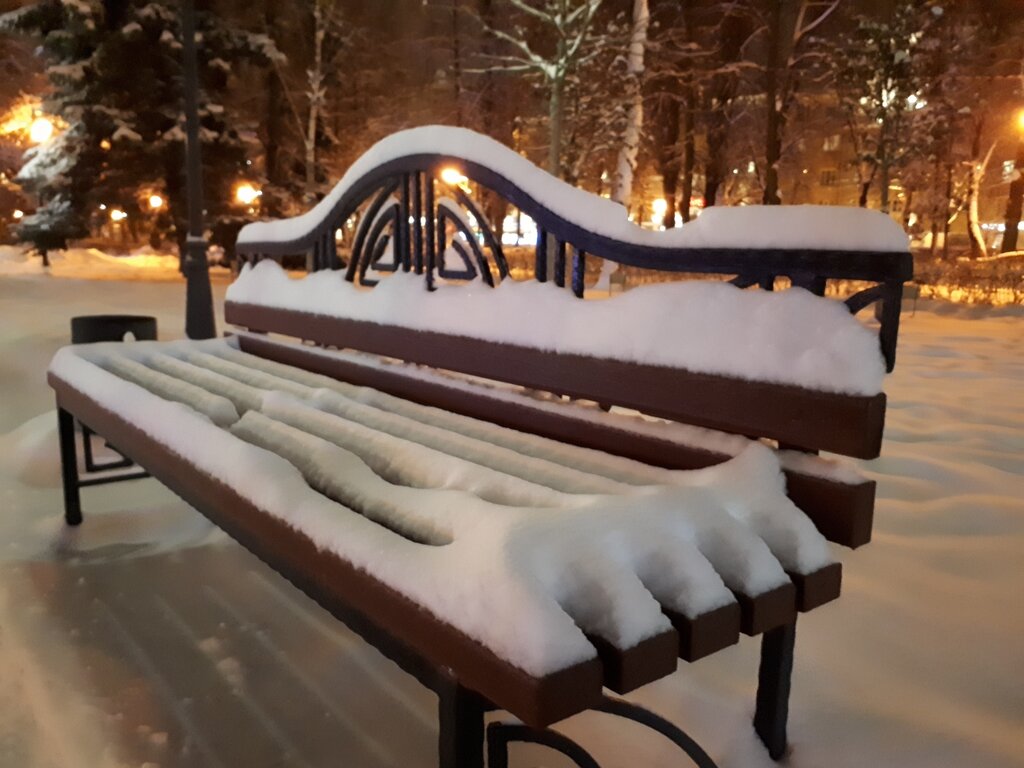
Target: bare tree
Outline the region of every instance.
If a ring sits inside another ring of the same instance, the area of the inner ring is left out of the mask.
[[[788,112],[796,91],[795,69],[802,64],[812,33],[831,17],[842,0],[769,0],[767,27],[768,38],[765,86],[766,117],[765,124],[765,176],[763,198],[764,204],[775,205],[782,203],[779,191],[779,164],[782,159]]]
[[[633,0],[632,22],[627,62],[628,110],[620,148],[618,152],[615,172],[612,185],[611,199],[629,209],[644,119],[643,102],[643,88],[644,62],[650,18],[647,0]]]
[[[543,0],[537,3],[526,0],[505,0],[508,6],[519,12],[521,19],[513,21],[510,32],[482,20],[487,32],[506,44],[507,52],[487,56],[492,62],[485,70],[527,74],[538,80],[547,102],[548,124],[548,171],[557,177],[562,175],[562,146],[564,127],[566,89],[572,74],[588,61],[601,53],[603,36],[595,31],[595,17],[603,0]],[[547,43],[550,53],[541,52]],[[536,28],[532,35],[529,25]]]

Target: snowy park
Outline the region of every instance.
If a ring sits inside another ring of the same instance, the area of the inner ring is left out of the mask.
[[[527,768],[772,768],[1024,768],[1024,249],[1024,70],[1019,43],[1024,21],[1014,0],[426,0],[406,3],[363,0],[0,0],[0,716],[0,768]]]
[[[187,766],[210,765],[433,765],[434,697],[153,480],[87,490],[87,523],[73,531],[63,525],[55,412],[42,376],[54,352],[67,342],[69,317],[108,308],[156,315],[164,339],[181,336],[183,285],[179,282],[84,280],[27,275],[2,278],[4,387],[2,431],[4,511],[0,630],[3,726],[0,760],[4,765]],[[1019,557],[1024,531],[1019,499],[1024,488],[1024,404],[1019,393],[1024,353],[1020,313],[926,303],[904,314],[899,365],[887,384],[891,403],[882,458],[862,464],[864,472],[880,484],[873,542],[857,552],[836,550],[847,567],[842,600],[804,617],[798,637],[788,765],[1003,766],[1022,764],[1018,735],[1022,724],[1020,613],[1011,609],[1023,588]],[[638,691],[631,697],[688,729],[723,766],[772,766],[749,726],[758,646],[748,639]],[[606,729],[601,715],[583,714],[558,725],[608,765],[675,764],[668,745],[629,729]],[[559,766],[558,757],[538,751],[533,759]],[[516,752],[529,765],[529,747]]]

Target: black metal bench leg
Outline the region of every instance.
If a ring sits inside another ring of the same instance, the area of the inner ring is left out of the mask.
[[[787,726],[789,702],[794,655],[796,622],[764,632],[762,642],[754,726],[757,734],[767,749],[771,758],[777,761],[783,757],[787,748]]]
[[[74,526],[79,525],[82,521],[79,480],[77,462],[74,417],[64,409],[58,407],[58,422],[64,501],[66,524]]]
[[[481,697],[452,681],[445,681],[437,691],[439,698],[439,768],[484,768],[484,721],[485,705]]]

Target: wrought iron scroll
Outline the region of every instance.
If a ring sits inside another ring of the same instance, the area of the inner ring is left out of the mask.
[[[569,758],[580,768],[601,768],[593,756],[573,740],[562,734],[549,729],[537,729],[523,724],[496,722],[487,727],[487,744],[488,768],[508,768],[508,745],[515,742],[539,744],[550,748]],[[697,768],[717,768],[716,764],[697,742],[682,730],[664,718],[640,706],[624,700],[603,696],[601,704],[595,707],[594,711],[629,720],[659,733],[682,751]]]
[[[509,744],[515,742],[539,744],[551,748],[573,761],[578,768],[601,768],[596,760],[585,750],[569,738],[549,729],[535,729],[525,725],[514,723],[492,723],[487,728],[487,768],[508,768]]]
[[[495,285],[495,272],[499,280],[507,278],[509,270],[500,241],[477,206],[465,191],[457,186],[451,187],[451,196],[438,195],[432,174],[410,173],[388,181],[379,188],[362,214],[352,245],[346,279],[371,287],[379,281],[367,272],[401,271],[425,274],[428,287],[432,289],[437,278],[452,280],[471,280],[479,278],[491,286]],[[318,269],[327,268],[325,264],[337,262],[336,249],[332,259],[320,257],[321,242],[315,245],[314,266]],[[462,261],[462,268],[452,268],[445,259],[452,252]],[[389,248],[394,257],[393,262],[381,262]]]

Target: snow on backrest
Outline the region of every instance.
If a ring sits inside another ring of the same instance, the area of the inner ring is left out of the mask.
[[[504,281],[493,289],[480,284],[439,286],[435,292],[426,291],[421,277],[399,272],[369,291],[347,282],[339,271],[323,271],[293,280],[273,261],[246,268],[227,291],[228,303],[267,307],[460,336],[549,351],[648,364],[850,394],[871,395],[880,392],[885,368],[875,335],[852,317],[842,304],[799,289],[779,292],[746,291],[722,282],[674,282],[641,286],[609,300],[581,301],[550,283]]]

